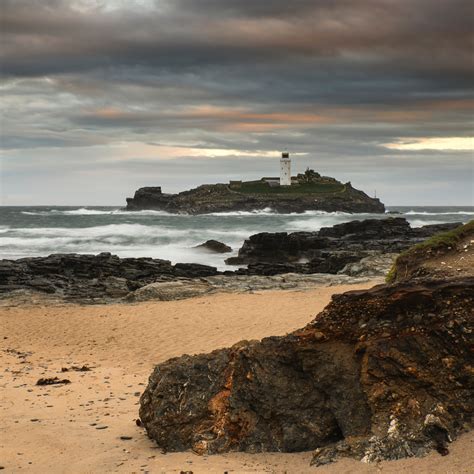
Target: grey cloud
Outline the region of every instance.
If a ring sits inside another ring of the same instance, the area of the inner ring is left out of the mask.
[[[87,166],[103,179],[109,171],[117,184],[125,182],[137,187],[148,183],[154,165],[138,156],[131,162],[113,160],[103,147],[120,143],[158,143],[183,147],[243,150],[256,155],[250,159],[235,157],[208,160],[185,156],[158,164],[165,177],[176,189],[201,182],[209,174],[220,180],[228,175],[252,177],[266,170],[267,162],[259,157],[258,151],[284,149],[308,154],[298,160],[303,167],[312,164],[347,180],[354,176],[361,186],[370,186],[375,176],[395,203],[393,177],[412,181],[411,174],[418,173],[422,183],[459,183],[464,201],[468,195],[469,154],[465,152],[403,152],[385,149],[382,145],[402,138],[468,136],[472,134],[473,79],[471,5],[465,0],[442,1],[422,0],[308,1],[188,0],[150,1],[145,9],[135,1],[63,0],[3,0],[1,4],[1,72],[3,76],[1,137],[8,188],[25,186],[17,173],[29,174],[41,172],[44,179],[60,170],[73,182],[86,183]],[[184,183],[180,169],[194,174]],[[408,196],[417,194],[410,184]],[[157,146],[157,159],[163,149]]]
[[[199,67],[207,64],[252,63],[256,61],[284,61],[292,57],[327,57],[352,56],[368,65],[404,61],[411,69],[422,71],[435,69],[445,73],[453,72],[467,74],[472,70],[467,60],[470,55],[472,45],[471,24],[469,20],[470,5],[464,0],[432,3],[425,0],[395,0],[355,2],[341,1],[254,2],[242,1],[219,2],[208,0],[170,2],[170,8],[144,12],[137,10],[105,12],[99,9],[82,12],[74,10],[74,2],[45,2],[31,1],[7,2],[3,6],[4,74],[30,75],[137,65],[151,65],[158,69]],[[292,14],[285,13],[291,8]]]

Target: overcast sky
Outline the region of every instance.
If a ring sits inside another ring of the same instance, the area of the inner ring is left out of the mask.
[[[289,150],[294,158],[294,173],[309,166],[378,196],[388,205],[473,205],[473,68],[472,2],[465,0],[23,0],[1,0],[1,128],[0,205],[62,204],[67,205],[120,205],[140,186],[161,185],[166,192],[180,191],[194,185],[278,174],[279,151]]]

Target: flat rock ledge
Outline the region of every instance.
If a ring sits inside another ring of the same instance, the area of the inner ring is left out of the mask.
[[[257,291],[286,290],[305,291],[320,287],[365,283],[371,280],[374,276],[367,277],[361,276],[352,277],[347,275],[315,274],[305,275],[292,273],[272,276],[241,276],[237,275],[227,276],[219,275],[206,278],[152,283],[132,292],[126,297],[126,301],[131,302],[154,300],[171,301],[218,293],[251,293]]]
[[[472,309],[474,305],[474,277],[448,281],[428,280],[423,282],[380,285],[365,291],[354,291],[335,296],[330,304],[306,327],[283,337],[271,337],[258,341],[243,341],[230,348],[194,356],[185,355],[159,364],[150,376],[148,385],[140,400],[140,417],[150,438],[166,451],[181,451],[190,449],[199,454],[225,453],[231,451],[262,452],[290,452],[314,450],[313,465],[325,464],[346,456],[369,462],[423,455],[433,448],[447,455],[449,442],[460,432],[471,428],[474,399],[473,358],[470,348],[472,341]]]
[[[213,277],[194,279],[183,278],[169,281],[160,281],[146,285],[128,293],[119,298],[111,298],[107,295],[90,298],[86,294],[81,298],[66,299],[61,293],[46,293],[29,288],[21,288],[4,293],[0,293],[0,307],[77,304],[137,303],[147,301],[173,301],[220,293],[252,293],[260,291],[278,291],[282,290],[295,291],[309,291],[319,287],[325,287],[337,285],[344,285],[359,284],[380,279],[380,275],[358,276],[323,274],[283,274],[272,276],[217,275]]]

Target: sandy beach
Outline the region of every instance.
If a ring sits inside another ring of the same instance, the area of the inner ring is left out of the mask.
[[[179,301],[95,306],[61,305],[0,307],[1,346],[0,356],[3,369],[0,375],[1,399],[1,423],[0,464],[6,472],[60,473],[135,472],[189,472],[198,473],[217,472],[332,472],[336,473],[373,472],[463,473],[474,472],[474,435],[465,434],[451,446],[451,455],[444,457],[435,452],[422,459],[412,459],[369,465],[350,460],[316,469],[308,467],[312,453],[284,454],[275,453],[255,454],[236,453],[200,457],[190,452],[164,454],[146,436],[142,428],[136,425],[139,397],[155,364],[184,353],[193,354],[228,346],[244,339],[257,339],[273,335],[283,335],[308,323],[329,301],[332,294],[354,289],[368,288],[379,281],[370,284],[320,288],[304,292],[263,292],[251,294],[221,294]],[[37,386],[36,381],[44,376],[70,380],[67,385]],[[90,370],[78,371],[84,366]]]

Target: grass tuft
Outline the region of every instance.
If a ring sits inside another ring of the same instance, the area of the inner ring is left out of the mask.
[[[428,239],[411,247],[407,250],[399,255],[395,261],[391,269],[386,276],[386,282],[391,283],[395,281],[397,277],[397,269],[401,267],[402,264],[410,262],[410,260],[415,261],[420,254],[432,253],[436,253],[443,250],[446,250],[450,247],[456,247],[458,243],[466,237],[474,232],[474,220],[472,220],[464,225],[460,226],[455,229],[434,235]]]

